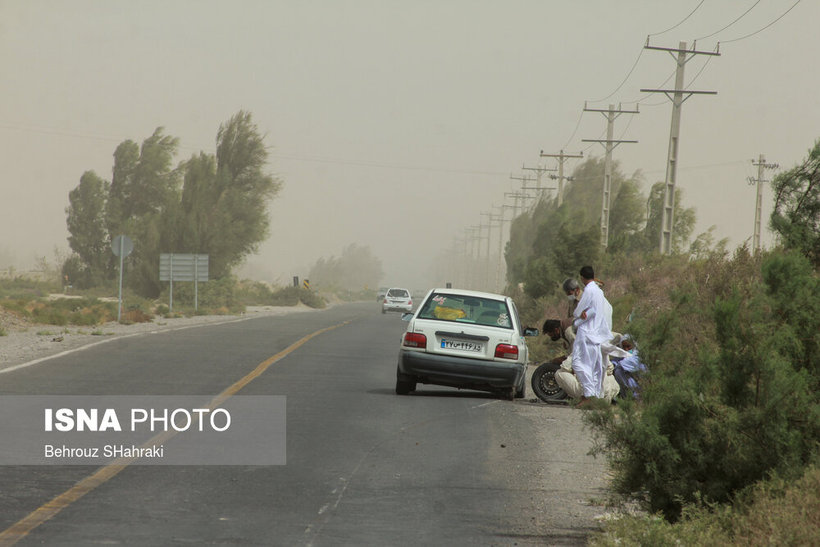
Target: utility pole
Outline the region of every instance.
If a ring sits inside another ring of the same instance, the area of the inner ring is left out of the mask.
[[[543,149],[540,152],[540,157],[552,157],[558,159],[558,207],[563,203],[564,183],[565,178],[563,172],[564,163],[566,159],[575,158],[583,158],[583,153],[575,155],[569,154],[565,154],[562,149],[559,154],[544,154]]]
[[[511,174],[510,177],[511,180],[517,180],[521,182],[520,192],[520,196],[522,200],[530,198],[530,197],[527,193],[522,190],[526,187],[534,180],[531,176],[527,175],[521,176],[515,176]],[[527,205],[522,203],[522,204],[522,211]],[[517,199],[519,196],[516,196],[516,203],[518,203]]]
[[[530,210],[534,209],[543,197],[543,193],[548,190],[556,190],[556,187],[541,187],[521,186],[521,191],[528,191],[533,190],[538,192],[538,196],[530,196],[527,194],[525,194],[527,199],[536,199],[539,201],[533,204],[532,208]]]
[[[616,111],[614,105],[610,103],[608,110],[586,108],[587,106],[585,102],[584,112],[599,112],[603,114],[607,120],[607,137],[605,140],[595,139],[582,139],[582,142],[597,142],[603,144],[605,148],[605,169],[602,201],[601,222],[601,244],[604,252],[608,246],[609,224],[609,218],[611,198],[612,156],[612,152],[615,147],[622,143],[636,143],[639,141],[633,140],[614,140],[614,120],[623,113],[638,114],[639,110],[622,110],[620,106]]]
[[[474,279],[472,289],[481,290],[483,282],[481,278],[480,268],[481,260],[481,243],[485,236],[482,236],[483,229],[488,226],[481,223],[479,225],[471,227],[478,233],[475,237],[477,254],[475,262],[472,268]],[[489,229],[486,237],[489,241]]]
[[[534,171],[536,175],[536,185],[535,190],[539,191],[540,196],[542,191],[541,184],[543,173],[554,172],[558,170],[555,167],[550,169],[539,165],[538,167],[527,167],[522,164],[522,170],[529,171]],[[553,189],[551,188],[544,188],[544,190],[549,189]]]
[[[467,263],[467,268],[465,274],[466,285],[468,289],[476,289],[475,272],[475,266],[478,261],[476,253],[480,240],[476,232],[478,232],[478,226],[470,226],[464,229],[467,233],[467,238],[470,243],[470,259]]]
[[[762,209],[762,183],[770,181],[763,179],[764,169],[777,169],[780,165],[774,164],[766,163],[764,155],[760,154],[757,163],[752,159],[752,164],[758,167],[758,175],[756,179],[751,177],[748,178],[749,184],[756,184],[756,197],[754,229],[753,244],[753,248],[756,254],[761,251],[761,231]]]
[[[481,212],[480,214],[487,217],[487,232],[486,252],[485,275],[485,279],[484,290],[490,290],[491,286],[490,265],[490,250],[493,221],[495,220],[494,215],[490,212]]]
[[[525,193],[518,192],[516,193],[505,193],[504,196],[507,197],[514,197],[515,201],[513,208],[513,221],[518,215],[518,209],[524,209],[525,205],[523,201],[527,199],[534,199],[533,197]],[[519,205],[519,199],[522,200],[522,205]]]
[[[666,174],[660,238],[660,254],[671,254],[674,219],[675,189],[678,158],[678,150],[680,127],[681,108],[684,101],[695,94],[705,94],[716,95],[717,91],[693,91],[684,89],[684,68],[686,63],[697,55],[720,56],[718,51],[712,52],[687,50],[686,42],[680,42],[678,49],[649,46],[648,36],[645,49],[666,51],[676,59],[677,68],[676,70],[675,89],[641,89],[641,92],[658,93],[664,93],[673,103],[672,115]]]
[[[505,206],[503,206],[498,207],[499,213],[491,217],[495,219],[498,223],[499,230],[498,237],[498,257],[496,271],[496,290],[500,292],[504,290],[501,284],[501,269],[503,258],[503,226],[506,221],[504,213]]]
[[[514,176],[511,173],[510,178],[512,180],[516,180],[521,181],[521,184],[522,188],[527,185],[533,181],[532,177],[528,175],[520,176],[522,177]]]
[[[541,182],[543,174],[557,171],[556,167],[551,169],[542,166],[534,167],[527,167],[523,165],[521,170],[534,171],[536,175],[536,186],[527,186],[528,181],[533,180],[527,177],[516,179],[522,181],[522,185],[519,190],[526,191],[533,190],[537,192],[537,199],[540,201],[543,197],[545,191],[556,189],[553,187],[542,187]]]

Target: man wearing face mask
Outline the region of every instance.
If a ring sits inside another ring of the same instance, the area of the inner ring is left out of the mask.
[[[562,287],[568,299],[568,308],[567,317],[572,317],[575,308],[580,300],[582,289],[579,283],[574,278],[568,278],[563,281]]]
[[[583,289],[579,283],[574,278],[568,278],[563,281],[562,287],[568,299],[568,310],[567,317],[573,318],[573,314],[578,303],[581,299],[583,293]],[[605,300],[604,313],[610,332],[612,329],[612,308],[609,302]],[[602,288],[604,283],[598,280],[594,280],[597,285]]]

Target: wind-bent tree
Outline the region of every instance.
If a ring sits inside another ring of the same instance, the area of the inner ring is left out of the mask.
[[[140,294],[149,297],[158,297],[162,287],[159,281],[158,266],[159,255],[163,250],[165,239],[162,228],[168,224],[167,214],[171,214],[178,199],[180,174],[172,165],[178,146],[178,139],[164,134],[161,126],[139,146],[129,139],[119,145],[114,154],[114,164],[107,206],[107,226],[111,240],[118,235],[128,235],[134,242],[134,250],[129,260],[132,270],[126,282]]]
[[[268,234],[269,220],[267,209],[269,200],[278,193],[282,183],[271,175],[264,172],[268,154],[263,138],[248,112],[240,111],[218,130],[216,156],[200,153],[186,162],[177,233],[174,246],[178,252],[209,253],[210,274],[215,277],[222,277],[247,256],[255,251]]]
[[[567,189],[562,205],[558,207],[557,200],[543,200],[529,212],[518,217],[512,224],[510,240],[505,254],[508,271],[508,283],[524,282],[526,294],[536,298],[551,293],[567,276],[574,276],[581,265],[597,263],[601,252],[601,219],[605,160],[591,157],[575,169],[572,176],[573,182]],[[612,172],[610,191],[609,251],[629,250],[642,246],[645,207],[636,176],[628,178],[621,173],[616,162]]]
[[[267,235],[269,220],[267,211],[268,201],[277,193],[281,183],[264,171],[268,154],[261,135],[247,112],[241,111],[218,129],[216,154],[199,153],[175,169],[173,165],[179,139],[164,134],[161,126],[140,145],[129,139],[115,148],[111,184],[90,172],[83,175],[80,185],[71,192],[67,221],[70,234],[69,241],[75,253],[65,265],[73,274],[95,272],[102,278],[113,276],[110,242],[117,235],[128,235],[134,242],[134,250],[128,261],[130,272],[126,282],[142,296],[157,297],[162,289],[158,276],[160,253],[209,254],[210,278],[221,278],[250,253],[254,252]]]
[[[820,140],[818,140],[802,164],[774,177],[772,184],[775,196],[775,203],[770,219],[770,226],[778,235],[783,245],[787,248],[794,249],[806,256],[816,267],[820,266]]]
[[[664,182],[657,182],[652,187],[647,203],[648,215],[641,244],[641,248],[645,251],[651,251],[659,249],[664,199]],[[687,249],[687,244],[693,232],[696,220],[695,208],[684,208],[682,204],[684,195],[683,190],[677,188],[675,192],[672,239],[672,252],[676,254],[683,252]]]
[[[91,170],[82,175],[79,185],[69,193],[69,205],[66,209],[68,230],[71,235],[68,238],[69,245],[77,257],[72,263],[72,268],[63,272],[68,278],[69,282],[83,288],[90,286],[108,276],[107,252],[109,241],[105,219],[106,200],[108,192],[108,183]]]

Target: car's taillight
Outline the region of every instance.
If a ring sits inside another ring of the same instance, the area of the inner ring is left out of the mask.
[[[495,351],[495,358],[518,359],[519,351],[518,346],[514,345],[506,344],[497,344]]]
[[[408,332],[404,335],[403,346],[426,349],[427,345],[427,340],[424,334]]]

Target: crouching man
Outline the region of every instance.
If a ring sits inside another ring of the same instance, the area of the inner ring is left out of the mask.
[[[549,319],[544,322],[543,329],[544,334],[548,335],[552,341],[562,341],[566,354],[556,358],[552,362],[560,365],[554,376],[556,382],[573,400],[580,401],[584,394],[583,389],[572,368],[572,349],[575,339],[575,333],[571,322],[567,320],[563,322],[556,319]],[[606,372],[604,377],[602,398],[609,402],[619,395],[620,387],[613,374],[615,368],[604,355],[604,362],[606,366]]]

